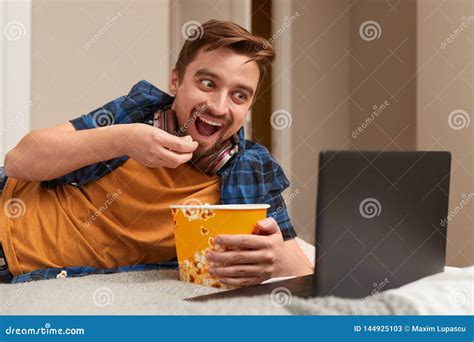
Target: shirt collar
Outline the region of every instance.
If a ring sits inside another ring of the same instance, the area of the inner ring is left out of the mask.
[[[238,138],[239,149],[239,153],[242,153],[245,149],[245,137],[244,126],[242,126],[238,131],[236,134],[237,134]]]

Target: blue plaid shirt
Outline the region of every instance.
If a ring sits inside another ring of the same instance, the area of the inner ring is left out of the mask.
[[[277,222],[286,241],[297,236],[291,222],[281,194],[290,184],[282,169],[271,156],[265,147],[244,138],[243,126],[238,132],[240,151],[217,173],[221,178],[221,204],[246,204],[265,203],[270,205],[266,217],[273,217]],[[152,124],[153,114],[159,109],[172,103],[174,98],[154,86],[148,82],[143,80],[134,85],[128,95],[120,97],[89,113],[81,116],[70,121],[77,130],[96,128],[102,125],[117,124],[140,123]],[[59,185],[67,185],[80,186],[97,180],[121,166],[130,157],[123,156],[87,166],[55,179],[41,182],[45,188],[52,188]],[[21,282],[33,279],[42,279],[53,278],[63,270],[67,271],[68,276],[78,276],[94,273],[107,273],[149,269],[177,268],[177,261],[172,261],[153,265],[135,265],[110,269],[96,269],[88,266],[38,270],[14,277],[13,282]],[[0,172],[0,184],[2,190],[5,183],[5,176],[1,167]]]

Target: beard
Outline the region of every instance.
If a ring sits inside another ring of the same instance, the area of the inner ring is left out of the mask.
[[[198,147],[193,153],[193,159],[195,159],[211,155],[220,149],[221,145],[227,140],[222,135],[217,141],[209,146],[204,146],[200,143],[198,141],[199,145]],[[186,134],[191,136],[192,138],[192,135],[187,132],[186,133]]]
[[[194,151],[193,155],[193,159],[197,158],[211,155],[220,149],[223,143],[228,139],[224,137],[226,132],[226,128],[231,126],[231,122],[225,122],[223,127],[215,134],[219,134],[215,142],[204,142],[196,135],[199,134],[196,126],[196,122],[199,116],[204,115],[212,118],[217,116],[207,111],[207,107],[200,105],[196,105],[191,111],[184,123],[179,122],[179,126],[183,128],[181,136],[189,135],[190,136],[199,143],[198,148]],[[216,120],[222,121],[220,118]]]

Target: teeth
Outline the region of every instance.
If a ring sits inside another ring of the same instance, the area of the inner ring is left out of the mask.
[[[223,124],[221,123],[216,122],[203,118],[204,117],[200,117],[200,119],[209,124],[215,126],[219,127]]]

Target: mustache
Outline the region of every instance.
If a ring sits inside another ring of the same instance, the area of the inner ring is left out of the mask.
[[[220,115],[218,115],[209,110],[209,107],[205,104],[201,105],[198,105],[193,108],[192,114],[192,118],[195,119],[200,116],[204,114],[211,119],[213,119],[217,121],[218,122],[223,122],[227,126],[228,126],[232,123],[231,120],[224,118]]]

